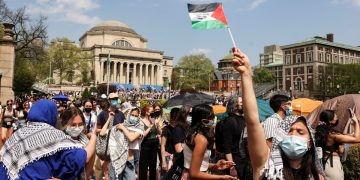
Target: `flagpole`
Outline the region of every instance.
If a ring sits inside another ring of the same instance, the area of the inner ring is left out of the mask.
[[[231,31],[229,26],[227,26],[227,29],[229,33],[230,37],[232,41],[234,49],[235,48],[237,48],[236,44]]]
[[[110,73],[110,50],[109,52],[107,62],[107,97],[109,94],[109,87]]]

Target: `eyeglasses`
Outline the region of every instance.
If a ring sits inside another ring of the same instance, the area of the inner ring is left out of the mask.
[[[160,111],[162,109],[155,109],[155,111]]]
[[[13,105],[11,104],[6,104],[9,105]]]

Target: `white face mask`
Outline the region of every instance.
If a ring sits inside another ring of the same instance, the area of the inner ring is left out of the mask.
[[[192,116],[188,115],[186,119],[186,122],[189,124],[187,125],[191,125],[192,120]]]
[[[74,138],[79,136],[84,129],[84,126],[80,126],[74,127],[70,126],[68,127],[67,127],[65,131],[66,131],[66,133],[72,137],[74,137]]]

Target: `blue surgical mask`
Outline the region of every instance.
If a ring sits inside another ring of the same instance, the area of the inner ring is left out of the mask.
[[[139,118],[134,116],[130,116],[128,119],[128,123],[132,125],[138,124],[140,120]]]
[[[287,136],[279,143],[280,147],[285,154],[289,159],[297,159],[302,157],[307,152],[308,148],[308,140],[302,137],[291,135],[292,136]]]
[[[111,105],[113,106],[117,106],[118,102],[117,100],[111,100]]]
[[[288,108],[285,113],[287,115],[285,116],[290,116],[291,115],[293,110],[292,106],[288,106]]]

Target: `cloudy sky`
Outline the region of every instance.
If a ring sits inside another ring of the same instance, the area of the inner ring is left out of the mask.
[[[35,18],[40,14],[48,17],[48,28],[49,40],[58,37],[66,37],[77,42],[81,35],[99,22],[106,20],[117,20],[127,24],[141,35],[149,40],[148,47],[154,50],[163,50],[167,56],[173,56],[176,63],[182,56],[194,53],[205,53],[215,64],[230,51],[232,44],[226,29],[200,31],[191,29],[191,25],[187,10],[187,3],[206,3],[215,1],[203,0],[4,0],[11,9],[22,7],[26,7],[28,13]],[[237,46],[250,56],[252,65],[259,64],[259,55],[263,50],[263,46],[274,44],[285,45],[306,39],[317,35],[324,36],[328,33],[334,33],[334,38],[336,42],[353,45],[360,46],[360,0],[251,0],[222,0],[226,16],[233,33]]]

